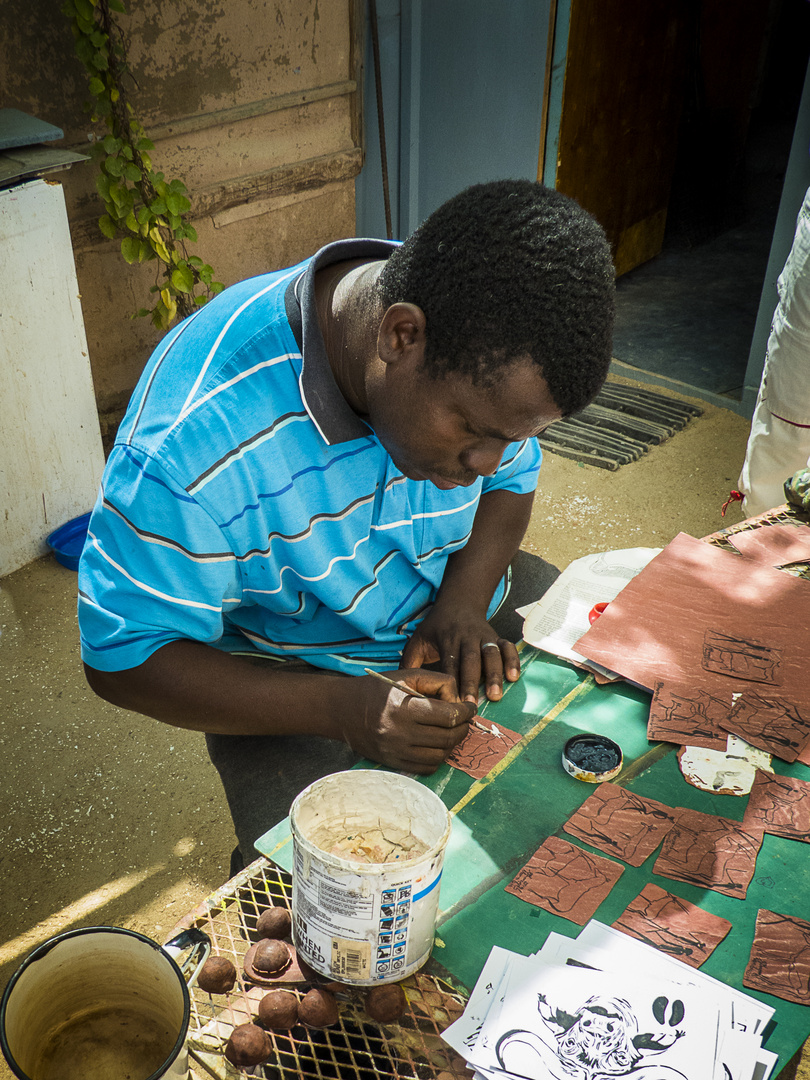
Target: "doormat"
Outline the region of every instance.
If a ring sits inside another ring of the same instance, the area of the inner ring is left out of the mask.
[[[684,428],[691,419],[702,414],[703,410],[695,405],[648,390],[607,382],[593,403],[569,418],[555,422],[538,439],[543,450],[605,469],[613,470],[638,459],[649,451],[650,447],[661,443]]]

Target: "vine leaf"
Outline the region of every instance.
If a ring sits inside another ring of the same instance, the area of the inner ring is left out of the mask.
[[[123,0],[64,0],[61,10],[71,23],[75,51],[88,73],[88,90],[92,99],[84,105],[93,122],[103,122],[108,131],[94,143],[93,154],[100,168],[94,180],[106,212],[98,221],[100,232],[109,239],[120,239],[122,255],[127,264],[155,261],[157,276],[149,291],[155,300],[152,307],[140,307],[133,317],[150,317],[155,326],[166,331],[177,317],[185,318],[225,286],[213,280],[213,269],[197,256],[189,256],[185,244],[197,242],[197,232],[186,218],[192,207],[184,182],[178,178],[167,180],[162,172],[154,170],[148,152],[154,149],[128,99],[127,88],[132,82],[127,61],[126,36],[112,13],[127,15]]]

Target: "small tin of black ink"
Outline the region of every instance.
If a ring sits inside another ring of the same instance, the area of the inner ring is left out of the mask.
[[[562,763],[565,771],[575,778],[590,783],[599,783],[611,780],[621,771],[623,761],[621,749],[617,743],[604,736],[593,734],[580,734],[569,739],[565,744],[562,754]]]

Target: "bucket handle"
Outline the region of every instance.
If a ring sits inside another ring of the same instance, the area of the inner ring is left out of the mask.
[[[178,963],[180,970],[189,986],[193,985],[201,968],[211,951],[211,941],[207,934],[196,928],[190,928],[180,932],[162,946],[163,950]],[[186,950],[190,950],[182,962],[178,959]]]

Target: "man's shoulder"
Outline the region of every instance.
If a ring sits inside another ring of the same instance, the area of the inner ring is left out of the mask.
[[[260,404],[264,411],[289,408],[299,397],[300,352],[285,313],[284,294],[288,277],[282,274],[269,274],[247,280],[229,288],[173,330],[153,354],[133,395],[119,435],[154,456],[166,443],[197,442],[210,445],[222,423],[234,435],[234,428],[251,425]]]
[[[304,268],[297,266],[289,269],[248,278],[231,286],[212,299],[176,328],[171,338],[166,356],[170,354],[174,362],[190,357],[193,365],[209,370],[224,362],[237,351],[249,347],[252,340],[258,336],[265,337],[280,333],[287,334],[289,330],[285,301],[287,289],[301,274]],[[159,360],[163,350],[159,346],[151,360]],[[202,348],[207,350],[202,357],[199,352]]]

